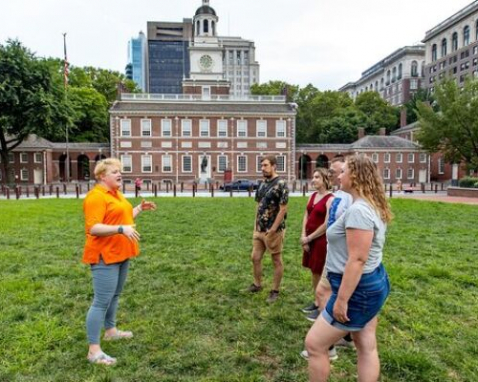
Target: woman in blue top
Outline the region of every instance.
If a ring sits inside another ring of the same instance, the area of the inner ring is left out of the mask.
[[[393,218],[386,198],[382,181],[374,162],[364,154],[349,156],[339,177],[342,190],[352,195],[353,203],[350,207],[327,231],[328,243],[326,269],[332,289],[332,295],[321,315],[310,330],[306,339],[306,345],[309,355],[309,375],[310,381],[318,382],[327,381],[330,371],[328,348],[350,331],[357,349],[358,359],[358,380],[362,382],[371,381],[375,382],[379,379],[380,369],[376,340],[377,315],[387,299],[390,289],[387,273],[382,265],[383,249],[387,224]]]

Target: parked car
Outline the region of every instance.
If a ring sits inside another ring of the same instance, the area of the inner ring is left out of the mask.
[[[236,180],[232,181],[234,182],[226,183],[222,186],[219,188],[227,192],[232,190],[235,191],[248,191],[251,187],[252,191],[257,189],[257,183],[254,182],[246,179],[240,179]]]

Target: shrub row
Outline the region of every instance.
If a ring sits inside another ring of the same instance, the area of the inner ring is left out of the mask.
[[[459,185],[460,187],[469,188],[478,188],[478,178],[474,177],[464,177],[459,181]]]

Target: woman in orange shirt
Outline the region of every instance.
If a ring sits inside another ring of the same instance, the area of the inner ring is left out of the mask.
[[[119,190],[122,183],[121,162],[113,157],[99,161],[94,171],[98,183],[86,196],[83,207],[85,216],[86,243],[84,249],[83,262],[91,265],[94,294],[93,302],[88,312],[86,325],[89,345],[89,350],[87,358],[91,363],[111,365],[116,363],[116,359],[104,353],[100,346],[100,333],[103,325],[105,329],[104,340],[115,340],[133,338],[132,332],[117,330],[116,325],[116,314],[119,296],[125,283],[129,265],[129,259],[138,255],[140,235],[135,228],[134,219],[142,210],[155,210],[156,206],[154,202],[143,201],[134,209]]]

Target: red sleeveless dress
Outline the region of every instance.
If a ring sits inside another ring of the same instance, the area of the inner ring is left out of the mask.
[[[302,265],[310,269],[315,274],[321,274],[325,265],[327,249],[327,244],[326,233],[309,243],[310,252],[303,252]],[[318,202],[314,205],[314,200],[317,193],[316,191],[312,196],[307,206],[308,218],[306,225],[306,234],[307,236],[313,233],[318,227],[324,223],[326,217],[327,209],[326,205],[329,198],[333,197],[332,193],[326,195]]]

